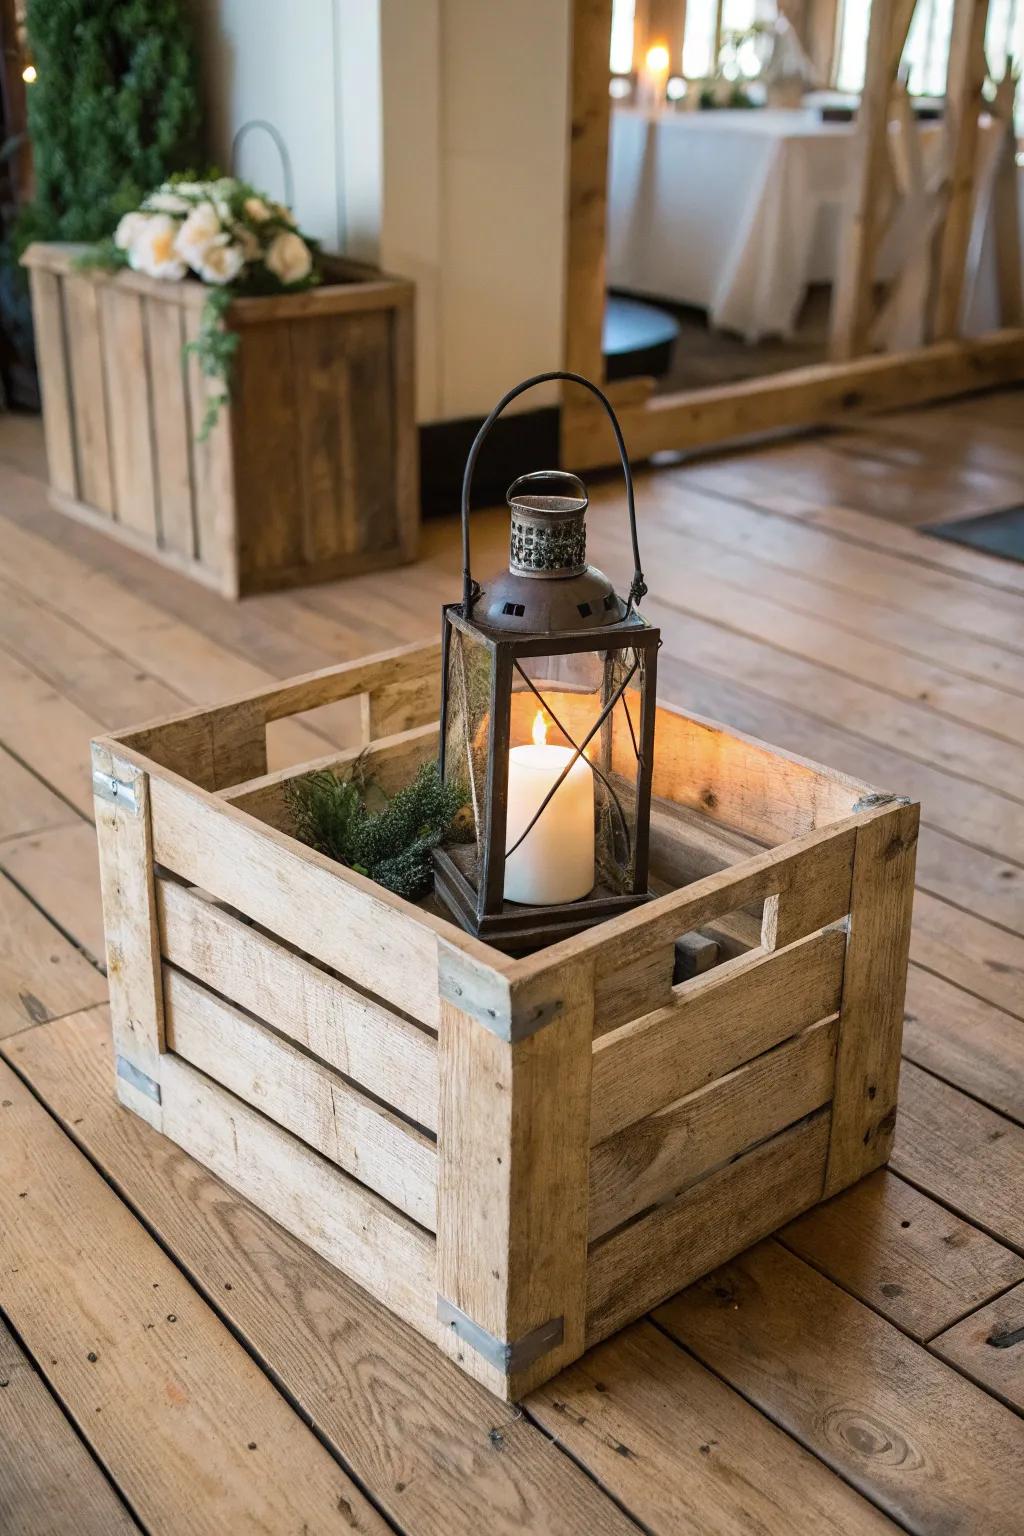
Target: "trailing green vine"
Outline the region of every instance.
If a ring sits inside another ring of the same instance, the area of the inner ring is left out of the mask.
[[[232,369],[240,338],[238,333],[226,328],[225,317],[236,294],[229,288],[211,289],[205,301],[196,338],[185,344],[184,352],[195,356],[203,377],[218,386],[207,391],[204,413],[196,434],[197,441],[205,443],[216,424],[222,407],[230,397]]]

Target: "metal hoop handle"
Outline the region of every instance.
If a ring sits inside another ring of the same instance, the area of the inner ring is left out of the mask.
[[[546,382],[561,381],[576,383],[587,390],[598,399],[608,416],[618,449],[626,486],[627,504],[634,569],[627,612],[638,606],[648,589],[642,573],[638,543],[633,479],[622,431],[610,402],[601,389],[582,375],[565,371],[551,371],[532,376],[508,391],[492,410],[476,434],[467,458],[463,479],[461,501],[463,584],[462,614],[468,619],[481,589],[471,576],[470,551],[470,500],[473,476],[480,451],[493,424],[511,402],[529,389]]]
[[[280,157],[283,180],[285,206],[292,211],[294,207],[294,186],[291,161],[285,140],[277,128],[267,120],[259,119],[252,119],[240,126],[233,139],[230,159],[232,174],[237,173],[239,151],[244,140],[250,132],[257,129],[265,131],[272,139]]]
[[[518,477],[509,488],[505,499],[510,507],[515,499],[516,492],[525,486],[554,481],[562,481],[570,483],[576,491],[575,499],[581,500],[585,506],[589,504],[589,497],[585,486],[580,477],[571,472],[558,469],[531,471]]]

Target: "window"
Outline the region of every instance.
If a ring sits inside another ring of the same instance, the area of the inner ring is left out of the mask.
[[[953,14],[954,0],[918,0],[903,57],[911,95],[944,96]],[[871,0],[843,0],[840,17],[835,84],[839,90],[856,93],[862,90]],[[990,70],[996,78],[1001,78],[1008,53],[1019,64],[1024,54],[1024,0],[991,0],[986,33],[986,52]]]
[[[610,71],[614,74],[627,74],[632,70],[634,35],[635,0],[613,0],[610,58]]]
[[[689,79],[702,79],[714,74],[722,35],[732,31],[744,31],[757,21],[774,19],[778,9],[776,0],[686,0],[684,40],[682,60],[671,60],[670,69],[674,74],[682,65],[682,73]],[[610,68],[612,73],[628,73],[632,66],[635,10],[635,0],[613,0]],[[685,0],[679,0],[680,13]]]

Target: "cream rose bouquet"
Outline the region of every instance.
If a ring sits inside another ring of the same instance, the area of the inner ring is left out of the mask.
[[[111,240],[85,257],[85,265],[124,266],[156,279],[170,281],[197,279],[212,289],[204,309],[198,338],[185,347],[196,355],[204,375],[215,385],[208,393],[208,409],[198,435],[207,437],[230,390],[231,365],[239,338],[224,326],[225,313],[234,297],[298,291],[320,283],[317,242],[299,232],[291,210],[233,177],[173,178],[147,195],[138,208],[123,215]]]

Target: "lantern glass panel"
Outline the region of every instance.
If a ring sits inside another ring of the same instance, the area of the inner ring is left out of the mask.
[[[480,636],[451,623],[447,628],[447,695],[444,752],[444,775],[446,782],[459,782],[468,798],[469,841],[475,842],[478,861],[482,852],[482,841],[486,831],[487,777],[492,701],[493,651]]]
[[[549,745],[581,749],[591,769],[593,786],[595,889],[619,896],[635,889],[641,691],[644,662],[643,652],[627,647],[516,658],[513,663],[508,737],[511,748],[543,740]],[[505,850],[510,853],[525,830],[510,816]],[[557,789],[547,809],[540,814],[555,818],[559,813]]]

